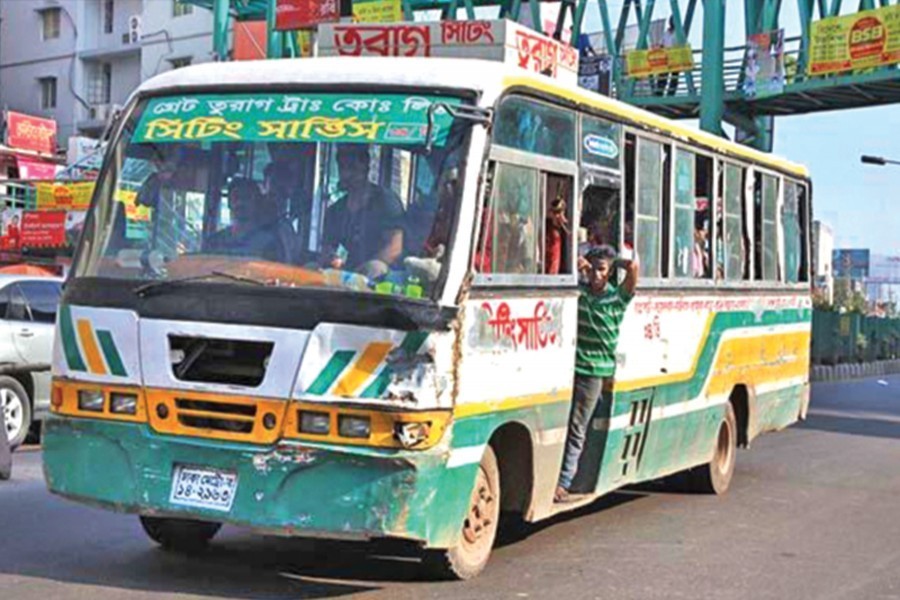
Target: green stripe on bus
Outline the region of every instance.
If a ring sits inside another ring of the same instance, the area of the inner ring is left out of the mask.
[[[385,365],[375,379],[365,388],[360,397],[365,398],[380,398],[390,383],[392,372],[390,365]],[[407,334],[400,346],[406,356],[410,356],[416,354],[428,336],[428,332],[415,331]]]
[[[128,375],[110,332],[106,330],[97,330],[96,334],[108,366],[112,374],[116,376],[125,377]]]
[[[351,350],[342,350],[334,353],[331,358],[306,392],[315,395],[322,395],[328,391],[342,372],[352,360],[357,352]]]
[[[68,367],[72,370],[86,372],[87,370],[86,366],[79,349],[72,319],[71,310],[68,305],[62,305],[60,312],[60,329],[64,352]]]

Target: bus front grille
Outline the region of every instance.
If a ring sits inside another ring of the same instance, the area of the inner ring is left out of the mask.
[[[183,426],[194,429],[219,431],[244,434],[252,434],[256,420],[257,406],[250,404],[237,404],[233,403],[207,400],[193,400],[180,398],[175,401],[178,422]]]

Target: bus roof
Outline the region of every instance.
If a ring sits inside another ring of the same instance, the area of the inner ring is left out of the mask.
[[[655,131],[711,148],[724,154],[748,160],[801,177],[810,176],[806,167],[774,155],[762,152],[679,123],[626,103],[501,62],[480,59],[377,57],[321,57],[314,58],[208,63],[173,70],[149,79],[140,86],[136,93],[151,93],[196,91],[203,88],[258,86],[262,88],[303,83],[317,85],[361,84],[472,90],[480,94],[488,105],[494,103],[503,91],[510,88],[527,88],[643,125]]]

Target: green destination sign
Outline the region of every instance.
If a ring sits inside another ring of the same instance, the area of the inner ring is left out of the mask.
[[[429,107],[436,103],[460,105],[460,99],[447,97],[389,94],[262,94],[192,95],[149,99],[133,137],[133,142],[216,142],[241,141],[284,142],[350,142],[374,144],[419,144],[425,142]],[[453,118],[441,107],[434,109],[433,141],[436,146],[444,146]]]

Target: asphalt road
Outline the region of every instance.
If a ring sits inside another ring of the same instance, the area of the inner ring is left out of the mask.
[[[486,572],[475,581],[434,583],[420,580],[414,557],[390,555],[392,548],[337,545],[258,537],[236,530],[223,530],[209,551],[191,559],[166,554],[146,540],[135,518],[85,507],[54,498],[43,488],[39,450],[16,453],[14,480],[0,484],[0,597],[5,600],[159,598],[333,598],[357,594],[360,598],[462,598],[743,599],[900,599],[900,377],[815,385],[810,418],[802,425],[758,439],[751,450],[739,453],[735,479],[729,494],[718,498],[678,493],[678,481],[656,483],[613,495],[582,511],[532,528],[525,538],[497,548]]]

